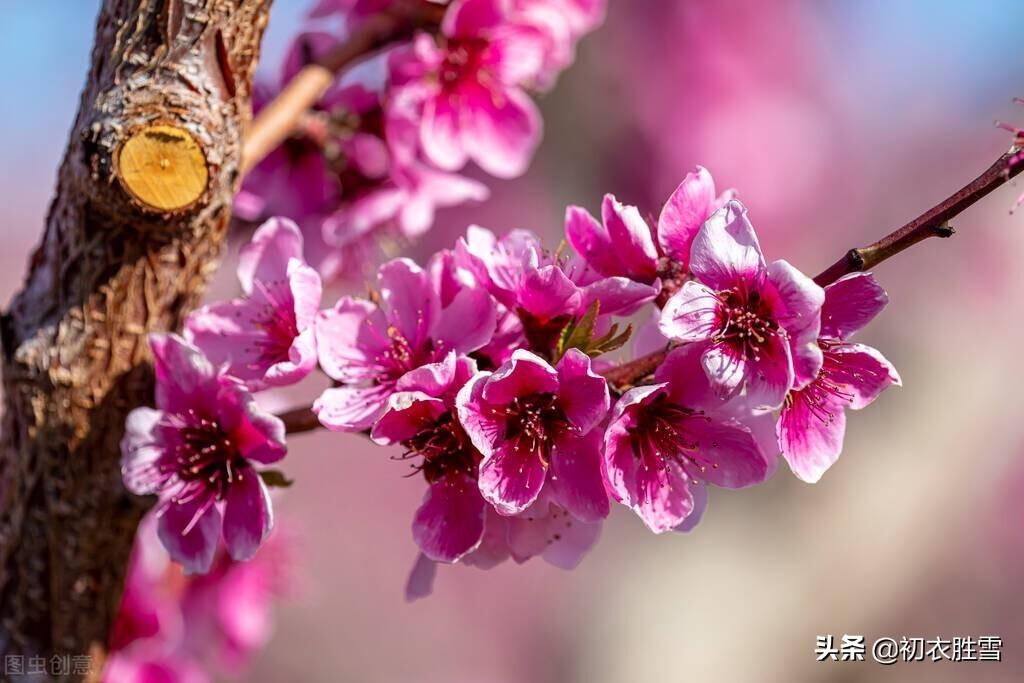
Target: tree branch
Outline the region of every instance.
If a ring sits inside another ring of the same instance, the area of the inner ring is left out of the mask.
[[[291,434],[302,433],[312,431],[319,429],[321,425],[311,406],[306,406],[281,413],[276,415],[285,423],[286,433]]]
[[[259,113],[245,139],[241,172],[243,176],[295,131],[305,113],[314,106],[335,81],[340,71],[396,42],[409,39],[416,31],[436,31],[439,27],[445,10],[444,6],[425,0],[398,0],[385,10],[362,21],[346,39],[324,57],[305,67],[291,80],[272,102]]]
[[[251,82],[271,0],[104,0],[98,17],[92,61],[41,242],[30,261],[26,281],[0,322],[5,410],[0,451],[0,656],[92,655],[96,680],[117,609],[137,523],[149,502],[128,495],[121,482],[119,445],[128,411],[153,401],[153,377],[147,341],[149,332],[178,330],[185,315],[199,300],[218,261],[238,180],[242,130],[250,111]]]
[[[851,249],[835,263],[814,278],[815,282],[823,287],[830,284],[847,274],[869,270],[891,257],[930,237],[948,238],[955,233],[948,223],[952,219],[1024,170],[1024,163],[1020,163],[1019,157],[1020,149],[1014,146],[991,165],[984,173],[960,190],[905,225],[872,244],[865,247]]]

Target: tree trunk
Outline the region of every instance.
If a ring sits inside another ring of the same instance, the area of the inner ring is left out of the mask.
[[[251,83],[271,0],[104,0],[98,21],[91,68],[64,159],[42,241],[32,257],[24,286],[1,321],[5,407],[0,447],[0,655],[93,655],[93,669],[98,672],[119,599],[136,525],[149,502],[131,497],[122,487],[118,452],[126,414],[134,407],[152,404],[153,378],[146,338],[148,332],[174,330],[201,296],[228,228],[232,198],[237,188],[242,130],[249,122]]]

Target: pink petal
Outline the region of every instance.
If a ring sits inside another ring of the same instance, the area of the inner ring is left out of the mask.
[[[252,293],[255,281],[270,282],[287,279],[289,259],[295,258],[301,261],[303,257],[303,238],[298,226],[290,219],[282,217],[274,217],[265,222],[254,234],[250,242],[241,250],[238,267],[238,275],[243,291],[247,294]]]
[[[611,240],[605,228],[587,210],[577,206],[569,206],[566,211],[565,222],[566,237],[571,246],[581,255],[592,268],[603,276],[622,275],[622,266],[613,247]]]
[[[371,427],[384,410],[390,391],[383,386],[358,387],[346,386],[326,389],[312,406],[319,420],[326,428],[336,431],[362,431]]]
[[[745,364],[747,398],[752,406],[759,409],[766,408],[774,409],[782,405],[787,392],[793,387],[794,371],[789,343],[778,335],[770,335],[764,344],[759,347],[757,359],[747,358]]]
[[[540,554],[549,564],[568,570],[575,568],[589,549],[595,544],[600,532],[600,523],[586,523],[576,519],[563,509],[543,499],[521,515],[508,518],[508,542],[513,558],[520,564]]]
[[[702,282],[717,291],[723,291],[741,282],[757,282],[766,270],[766,265],[754,230],[746,215],[746,209],[737,201],[731,201],[710,216],[698,232],[692,243],[690,265],[691,271]]]
[[[809,390],[791,393],[791,400],[782,410],[777,427],[779,443],[783,455],[795,475],[805,482],[816,483],[841,454],[846,422],[843,406],[840,401],[832,399],[811,404]]]
[[[531,352],[524,349],[517,349],[512,355],[511,360],[495,371],[488,380],[482,394],[483,398],[489,403],[501,405],[507,404],[517,397],[543,393],[556,393],[559,389],[559,372],[543,359]]]
[[[420,141],[425,157],[440,168],[449,171],[456,171],[464,167],[469,157],[464,148],[461,133],[460,113],[457,105],[444,94],[439,94],[425,101],[420,132]]]
[[[737,350],[732,344],[725,342],[717,342],[706,346],[701,357],[702,366],[715,394],[722,400],[727,400],[737,395],[742,389],[750,373],[754,371],[750,366],[750,362],[743,353]]]
[[[902,386],[901,378],[891,363],[874,348],[861,344],[848,343],[829,346],[827,353],[829,363],[828,378],[832,383],[839,386],[841,391],[850,396],[847,406],[853,409],[862,409],[874,401],[882,391],[890,386]]]
[[[485,504],[474,480],[467,476],[456,473],[442,478],[430,485],[422,503],[415,515],[413,523],[413,538],[426,557],[441,562],[455,562],[480,545],[484,530]]]
[[[575,348],[570,348],[558,363],[556,368],[558,379],[558,402],[570,424],[578,430],[573,436],[580,436],[588,433],[602,421],[610,405],[609,390],[605,379],[593,371],[590,357]]]
[[[574,313],[581,309],[583,300],[581,292],[577,286],[558,266],[550,265],[537,269],[527,269],[518,288],[518,305],[537,318],[545,320],[567,313]]]
[[[500,0],[455,0],[445,14],[442,25],[442,31],[445,36],[462,38],[477,37],[502,24],[506,14],[506,4]]]
[[[440,301],[429,279],[429,275],[410,259],[398,258],[383,264],[378,271],[378,280],[383,308],[387,311],[389,321],[406,340],[415,348],[426,341],[440,313]]]
[[[206,574],[212,565],[221,529],[221,516],[214,504],[201,495],[186,503],[178,504],[171,502],[158,514],[158,536],[173,560],[183,565],[186,574]]]
[[[541,137],[542,124],[540,115],[533,101],[517,87],[508,87],[498,93],[482,88],[469,94],[463,102],[463,110],[461,138],[465,151],[484,171],[498,178],[513,178],[522,175],[526,170]]]
[[[512,442],[503,442],[489,456],[485,455],[479,471],[479,486],[481,495],[502,514],[511,515],[518,514],[530,506],[538,497],[545,481],[546,469],[538,452],[517,450]]]
[[[683,342],[694,342],[709,339],[720,331],[719,311],[723,305],[717,294],[708,287],[695,281],[689,280],[667,301],[663,309],[659,323],[660,332],[668,338]]]
[[[836,339],[847,339],[864,327],[879,314],[888,302],[888,295],[870,273],[854,273],[845,276],[825,288],[825,299],[821,315],[821,336]]]
[[[582,292],[582,299],[577,310],[588,310],[593,301],[600,301],[600,313],[610,315],[628,315],[633,313],[642,305],[654,300],[660,291],[660,281],[656,280],[654,285],[648,285],[623,277],[605,277],[586,286]]]
[[[371,434],[373,441],[381,445],[389,445],[408,440],[420,432],[426,424],[430,424],[446,412],[447,408],[442,400],[417,391],[402,391],[393,394],[389,397],[385,411],[373,426]]]
[[[681,523],[673,527],[673,531],[686,533],[692,531],[701,521],[706,510],[708,499],[708,487],[698,482],[693,482],[689,489],[692,499],[692,510]]]
[[[469,353],[486,345],[494,334],[496,323],[496,308],[494,300],[485,290],[476,288],[463,288],[454,298],[448,307],[441,311],[438,325],[433,335],[434,340],[439,343],[439,349],[450,349],[463,353]]]
[[[658,222],[657,234],[659,244],[664,254],[681,265],[685,271],[689,268],[690,254],[693,241],[701,227],[714,210],[715,196],[715,187],[710,173],[702,167],[698,166],[696,171],[689,173],[672,194],[662,209]]]
[[[717,411],[722,405],[722,401],[716,393],[703,367],[702,357],[707,345],[698,343],[684,345],[671,351],[656,371],[655,378],[657,382],[668,384],[668,393],[672,402],[691,409],[707,411]]]
[[[153,333],[148,337],[153,354],[156,378],[156,402],[158,407],[167,411],[179,413],[194,409],[200,409],[208,413],[213,410],[217,391],[216,371],[208,359],[194,346],[177,335]]]
[[[164,453],[165,447],[157,441],[157,427],[164,413],[150,408],[140,407],[131,411],[126,419],[125,432],[120,445],[122,456],[121,463],[123,480],[126,488],[135,495],[147,495],[156,493],[160,490],[159,479],[151,475],[151,469]]]
[[[821,352],[817,342],[820,328],[821,307],[825,299],[824,290],[786,261],[780,260],[769,265],[769,278],[780,298],[781,310],[775,310],[776,321],[788,332],[794,367],[794,386],[801,389],[816,376],[821,366]]]
[[[593,430],[584,438],[560,439],[553,454],[548,484],[551,488],[551,498],[568,511],[575,518],[585,522],[596,522],[607,517],[610,510],[608,498],[601,478],[601,447],[602,435],[599,430]]]
[[[473,376],[458,393],[456,403],[459,420],[474,446],[486,457],[492,454],[495,447],[504,436],[505,428],[504,418],[498,415],[483,397],[483,392],[492,374],[488,372],[480,372]]]
[[[221,389],[217,396],[219,427],[229,435],[233,443],[244,458],[266,464],[277,462],[286,455],[285,436],[285,427],[281,419],[261,408],[248,390],[233,378],[221,377]]]
[[[273,527],[273,514],[268,491],[257,472],[250,467],[236,473],[235,481],[229,486],[225,504],[223,524],[223,533],[226,547],[232,558],[237,561],[243,561],[251,559]]]
[[[618,259],[624,265],[624,272],[608,273],[612,275],[625,275],[649,284],[657,275],[657,263],[658,255],[650,228],[640,214],[636,207],[623,205],[613,195],[607,194],[604,198],[602,205],[602,218]]]
[[[508,559],[510,554],[507,541],[507,527],[509,518],[501,515],[490,506],[486,506],[485,515],[484,533],[480,545],[461,559],[463,564],[485,570],[492,569]]]
[[[696,467],[690,470],[691,479],[710,482],[718,486],[737,489],[763,482],[767,476],[767,462],[756,439],[748,428],[735,421],[723,421],[696,416],[686,426],[698,445],[698,457],[700,461],[714,463],[698,471]]]
[[[370,302],[343,296],[333,308],[322,312],[316,319],[316,339],[319,363],[326,374],[333,379],[344,382],[355,382],[377,377],[377,357],[387,349],[387,321],[375,305]]]

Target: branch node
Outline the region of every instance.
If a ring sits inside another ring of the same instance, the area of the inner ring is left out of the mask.
[[[952,237],[955,233],[955,229],[947,223],[943,223],[932,228],[932,231],[935,236],[942,238],[947,238]]]

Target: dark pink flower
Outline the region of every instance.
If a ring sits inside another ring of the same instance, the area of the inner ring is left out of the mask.
[[[415,459],[414,466],[422,473],[428,484],[427,493],[413,520],[413,537],[423,553],[433,561],[455,562],[476,548],[482,541],[486,505],[477,487],[477,470],[481,457],[462,428],[455,413],[455,398],[458,391],[476,371],[476,363],[451,351],[442,361],[412,370],[395,383],[397,391],[390,396],[385,410],[374,426],[371,435],[374,441],[382,445],[401,444],[406,449],[402,459]]]
[[[538,77],[543,66],[545,41],[542,33],[528,24],[517,22],[502,0],[455,0],[447,11],[438,43],[430,35],[420,34],[410,46],[397,48],[390,57],[391,80],[397,102],[417,102],[421,108],[420,143],[427,158],[442,169],[453,171],[462,168],[470,158],[487,172],[498,177],[515,177],[525,172],[541,134],[541,120],[535,105],[522,88]]]
[[[580,519],[594,522],[608,515],[608,501],[599,476],[600,441],[586,437],[604,418],[610,402],[606,380],[592,372],[589,356],[571,348],[555,367],[527,350],[514,351],[510,360],[495,371],[478,373],[459,393],[457,403],[460,422],[483,458],[479,473],[480,492],[501,514],[514,515],[522,512],[535,503],[547,481],[556,502]]]
[[[728,488],[743,488],[763,481],[769,473],[768,462],[751,430],[723,412],[723,404],[711,390],[700,361],[701,349],[696,345],[687,345],[672,352],[657,371],[655,384],[636,387],[626,392],[615,406],[605,436],[602,470],[606,488],[616,500],[633,509],[650,529],[657,533],[676,528],[706,502],[705,485],[709,483]]]
[[[274,525],[268,492],[255,466],[276,462],[286,455],[284,426],[280,419],[260,409],[244,384],[215,367],[199,350],[176,335],[150,335],[156,370],[156,409],[138,408],[129,413],[122,445],[122,472],[126,488],[137,495],[159,494],[158,529],[160,539],[175,561],[181,563],[189,574],[209,571],[221,534],[232,557],[241,560],[252,557]]]
[[[695,280],[688,280],[666,303],[660,322],[661,331],[667,337],[688,343],[705,342],[702,359],[704,369],[719,395],[724,398],[733,397],[745,388],[748,401],[755,407],[779,407],[791,388],[802,388],[814,378],[822,363],[821,351],[816,342],[820,325],[820,311],[824,298],[823,290],[809,278],[782,260],[766,265],[755,234],[742,204],[731,200],[704,224],[693,241],[690,268]]]
[[[495,327],[495,304],[485,290],[465,287],[445,307],[429,274],[408,259],[396,259],[383,265],[378,271],[379,303],[347,297],[342,298],[333,309],[321,313],[317,321],[317,340],[320,363],[325,372],[342,386],[326,390],[313,405],[319,419],[329,430],[358,431],[370,427],[384,410],[388,397],[395,392],[398,380],[409,371],[442,360],[449,352],[468,353],[488,344]]]
[[[238,275],[245,297],[207,306],[191,314],[186,321],[186,338],[195,345],[214,363],[227,365],[230,374],[246,382],[252,390],[298,382],[315,368],[317,360],[314,331],[314,321],[320,305],[322,290],[320,276],[302,260],[303,240],[298,227],[287,218],[273,218],[261,226],[239,256]]]
[[[576,43],[582,35],[593,30],[603,22],[606,8],[606,0],[512,0],[515,16],[520,21],[534,27],[543,35],[545,43],[543,68],[536,78],[534,86],[544,89],[551,87],[557,74],[569,66],[574,60]]]
[[[821,316],[821,331],[818,343],[823,353],[823,364],[812,382],[802,389],[789,392],[777,425],[779,445],[794,474],[804,481],[815,483],[838,458],[841,452],[845,430],[845,409],[861,409],[873,402],[883,390],[892,385],[901,386],[901,380],[895,368],[876,350],[866,345],[848,342],[849,337],[867,325],[889,302],[886,293],[870,274],[856,273],[844,277],[825,288],[825,299]]]

